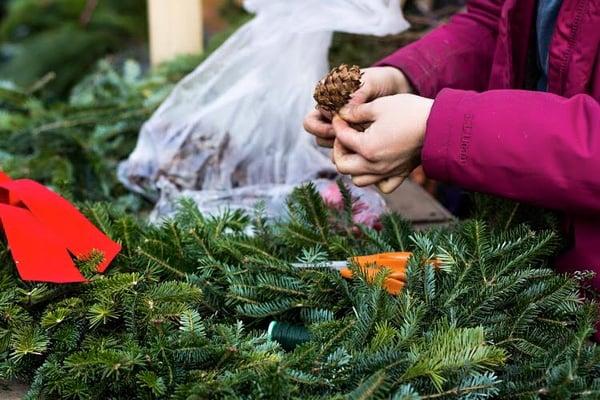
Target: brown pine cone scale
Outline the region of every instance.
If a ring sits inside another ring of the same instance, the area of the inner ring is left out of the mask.
[[[350,99],[352,94],[361,87],[362,72],[358,66],[350,66],[343,64],[338,67],[332,69],[316,86],[314,94],[314,98],[317,102],[319,107],[328,112],[335,113],[339,111]]]

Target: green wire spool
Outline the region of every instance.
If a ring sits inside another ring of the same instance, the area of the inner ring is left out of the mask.
[[[311,340],[311,334],[306,327],[298,325],[292,325],[284,322],[272,321],[268,327],[267,335],[270,340],[278,342],[284,350],[292,350],[297,346]]]

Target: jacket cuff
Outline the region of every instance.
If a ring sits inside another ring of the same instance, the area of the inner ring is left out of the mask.
[[[433,105],[428,119],[421,157],[423,167],[427,176],[433,179],[446,182],[450,181],[454,182],[458,180],[453,175],[459,174],[456,165],[466,164],[468,157],[469,143],[471,136],[473,115],[461,109],[461,102],[470,92],[448,89],[443,89],[436,98]]]
[[[434,98],[436,94],[435,79],[431,76],[430,69],[423,56],[419,54],[419,50],[414,45],[410,45],[399,50],[374,64],[374,66],[390,66],[400,69],[406,77],[414,90],[415,94],[429,98]]]

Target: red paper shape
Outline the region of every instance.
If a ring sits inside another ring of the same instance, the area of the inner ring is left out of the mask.
[[[0,171],[0,183],[11,180],[10,177],[9,177],[5,174]]]
[[[28,179],[12,180],[0,171],[0,223],[3,228],[20,277],[27,281],[62,283],[85,282],[85,277],[80,273],[72,259],[72,255],[79,257],[89,255],[94,250],[102,252],[104,257],[98,268],[98,272],[104,272],[112,261],[121,250],[121,246],[107,237],[78,211],[73,205],[63,198],[37,182]]]

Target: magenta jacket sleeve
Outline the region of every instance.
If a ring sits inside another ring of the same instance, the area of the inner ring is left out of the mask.
[[[600,214],[600,105],[593,97],[581,94],[568,99],[550,93],[515,90],[494,90],[481,93],[444,88],[437,97],[428,120],[422,157],[423,165],[428,176],[439,180],[453,183],[470,190],[488,193],[574,214]]]
[[[449,23],[438,28],[416,42],[404,47],[377,63],[376,66],[393,66],[401,69],[410,81],[413,87],[419,95],[433,99],[441,89],[447,87],[472,90],[483,90],[487,88],[492,64],[501,9],[505,0],[473,0],[468,3],[467,12],[458,14],[452,18]]]

